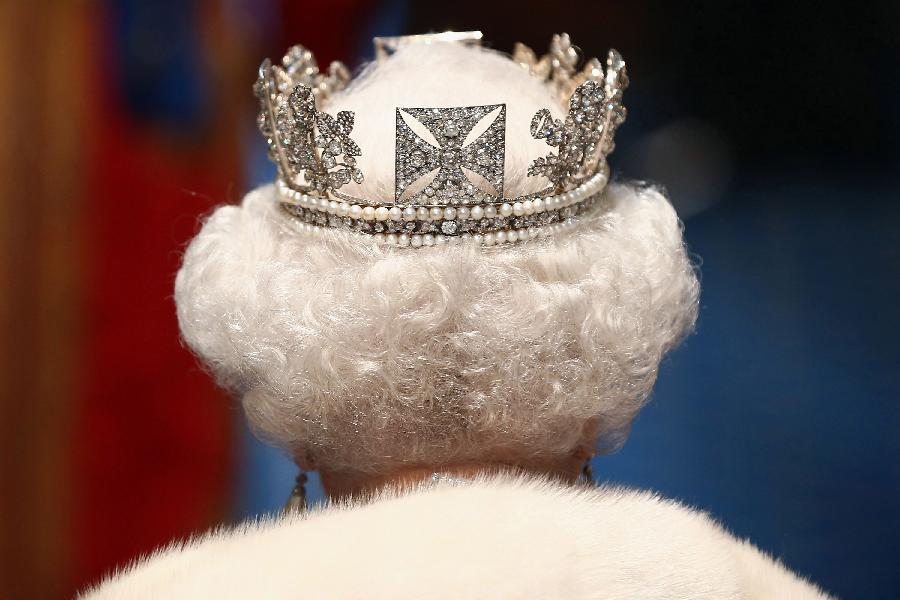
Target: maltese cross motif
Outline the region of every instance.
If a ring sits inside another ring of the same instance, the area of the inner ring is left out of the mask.
[[[413,202],[440,205],[469,203],[479,191],[478,183],[470,178],[468,172],[480,175],[493,189],[492,195],[502,198],[503,190],[505,147],[505,104],[480,106],[445,108],[396,108],[396,124],[395,203],[402,204]],[[419,192],[403,196],[407,188],[436,170],[433,180]],[[423,126],[433,139],[429,140],[414,131],[407,118]],[[486,126],[473,140],[472,133]]]

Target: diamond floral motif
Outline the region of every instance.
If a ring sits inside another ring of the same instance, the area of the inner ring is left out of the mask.
[[[569,112],[565,122],[553,118],[547,109],[542,109],[535,114],[531,124],[531,133],[533,137],[544,140],[548,145],[559,148],[558,152],[535,160],[529,168],[528,175],[543,175],[552,182],[557,189],[562,190],[573,182],[596,149],[603,123],[599,123],[600,109],[605,100],[604,89],[595,81],[587,81],[579,86],[570,99]]]
[[[364,181],[356,162],[362,151],[351,136],[356,121],[353,112],[343,111],[334,116],[318,110],[317,105],[349,82],[349,72],[340,63],[333,63],[326,73],[320,72],[312,54],[300,45],[289,49],[280,66],[264,61],[253,89],[261,107],[257,123],[268,144],[270,156],[279,168],[281,184],[289,188],[292,201],[312,203],[313,210],[300,210],[307,223],[344,227],[368,233],[461,235],[468,232],[519,229],[557,222],[579,212],[589,199],[555,210],[529,212],[549,190],[513,199],[503,198],[506,104],[444,108],[396,108],[396,179],[394,204],[406,207],[401,216],[384,197],[373,201],[336,191],[347,183]],[[560,100],[569,100],[566,118],[557,120],[547,108],[537,111],[530,124],[530,133],[557,150],[533,161],[527,174],[548,178],[556,194],[573,191],[572,198],[578,200],[584,191],[595,192],[606,180],[587,181],[601,172],[609,173],[604,159],[614,149],[613,136],[627,114],[621,100],[628,81],[624,60],[612,49],[604,65],[595,58],[581,63],[581,53],[565,34],[554,36],[548,55],[539,58],[527,47],[518,45],[513,59],[555,91]],[[408,217],[409,207],[418,209],[415,218]],[[443,217],[435,212],[450,206]],[[503,216],[494,207],[504,205]]]
[[[595,172],[600,159],[613,151],[613,136],[617,127],[624,121],[626,113],[621,101],[623,91],[628,83],[624,60],[615,50],[609,52],[605,76],[596,65],[588,64],[582,76],[589,78],[576,87],[569,100],[569,110],[565,121],[554,119],[548,109],[541,109],[534,116],[531,123],[531,133],[534,138],[544,140],[548,145],[559,148],[557,152],[534,160],[527,171],[530,176],[542,175],[551,181],[557,191],[570,189]]]
[[[408,203],[414,199],[407,198],[401,201],[404,191],[412,184],[434,170],[438,171],[433,181],[417,196],[416,200],[439,205],[466,203],[479,196],[479,191],[463,169],[482,175],[491,185],[497,196],[502,197],[504,176],[506,105],[494,105],[446,108],[398,108],[396,112],[396,125],[395,202]],[[403,112],[425,126],[437,142],[436,146],[415,133],[403,117]],[[491,113],[496,113],[488,127],[475,139],[466,144],[465,139],[483,119],[490,118]]]
[[[362,183],[364,175],[356,165],[356,157],[361,154],[360,148],[350,137],[354,124],[354,113],[342,110],[336,117],[318,110],[316,104],[316,88],[290,79],[292,64],[295,69],[293,73],[308,83],[313,83],[318,72],[313,64],[304,63],[302,70],[294,63],[289,63],[290,57],[299,62],[305,55],[289,55],[285,57],[285,68],[275,67],[267,60],[262,64],[254,91],[260,102],[258,125],[268,144],[270,157],[275,161],[285,180],[323,193],[331,189],[337,189],[351,181]]]

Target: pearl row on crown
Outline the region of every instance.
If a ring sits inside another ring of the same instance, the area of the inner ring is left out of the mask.
[[[569,218],[564,221],[548,225],[524,228],[516,230],[506,230],[482,234],[443,235],[438,233],[434,234],[379,233],[375,234],[351,233],[377,243],[401,247],[425,247],[449,245],[456,245],[470,243],[486,246],[500,245],[544,237],[553,236],[573,228],[577,221],[575,218]],[[322,235],[330,228],[293,220],[293,227],[298,231],[314,235]]]
[[[546,197],[467,206],[427,207],[423,206],[413,207],[359,205],[333,199],[320,198],[303,193],[293,189],[279,179],[277,185],[282,202],[338,216],[369,221],[429,221],[463,219],[474,219],[530,215],[543,212],[556,210],[577,204],[593,196],[603,190],[608,180],[607,170],[601,170],[571,191]]]

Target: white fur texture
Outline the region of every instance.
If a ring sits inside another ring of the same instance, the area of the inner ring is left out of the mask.
[[[704,515],[653,495],[614,488],[573,488],[538,480],[499,478],[458,486],[441,485],[398,497],[387,495],[367,504],[332,507],[305,517],[295,517],[243,526],[165,549],[127,572],[118,574],[84,597],[88,600],[288,598],[392,599],[515,599],[762,600],[824,600],[828,596],[746,542],[739,542]]]
[[[382,247],[335,229],[313,237],[293,230],[270,185],[248,194],[241,205],[218,208],[189,247],[176,281],[175,297],[183,337],[225,385],[241,396],[249,421],[263,437],[330,470],[379,471],[400,464],[438,465],[492,459],[523,463],[567,455],[592,436],[585,430],[597,427],[605,447],[621,440],[651,390],[661,358],[691,329],[696,317],[699,286],[682,241],[680,224],[669,202],[655,189],[619,185],[610,188],[604,206],[563,236],[492,248],[459,245],[414,249]],[[531,113],[551,100],[548,90],[509,61],[486,52],[439,45],[415,54],[399,53],[383,67],[374,67],[333,107],[357,110],[356,136],[365,153],[368,192],[387,193],[393,186],[393,107],[508,102],[507,176],[513,189],[524,190],[527,161],[545,150],[523,152]]]

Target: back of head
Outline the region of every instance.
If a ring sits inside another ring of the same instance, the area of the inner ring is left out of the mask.
[[[240,205],[217,208],[188,248],[175,285],[178,316],[184,338],[225,386],[240,396],[249,421],[260,435],[327,470],[373,472],[405,465],[444,465],[487,460],[521,464],[552,459],[598,439],[607,447],[620,441],[654,385],[660,360],[694,326],[699,287],[683,243],[679,221],[668,200],[656,189],[619,183],[609,187],[598,208],[582,215],[563,233],[496,247],[459,243],[413,249],[376,244],[345,230],[327,229],[314,236],[298,229],[280,208],[273,185],[252,191]],[[354,140],[365,150],[359,160],[366,177],[362,193],[372,197],[393,197],[395,107],[507,104],[505,187],[513,194],[532,193],[539,187],[526,174],[530,159],[547,149],[527,133],[532,114],[547,106],[555,116],[565,112],[557,96],[520,66],[493,52],[459,45],[435,44],[407,48],[368,68],[345,91],[331,98],[327,111],[355,110]]]

